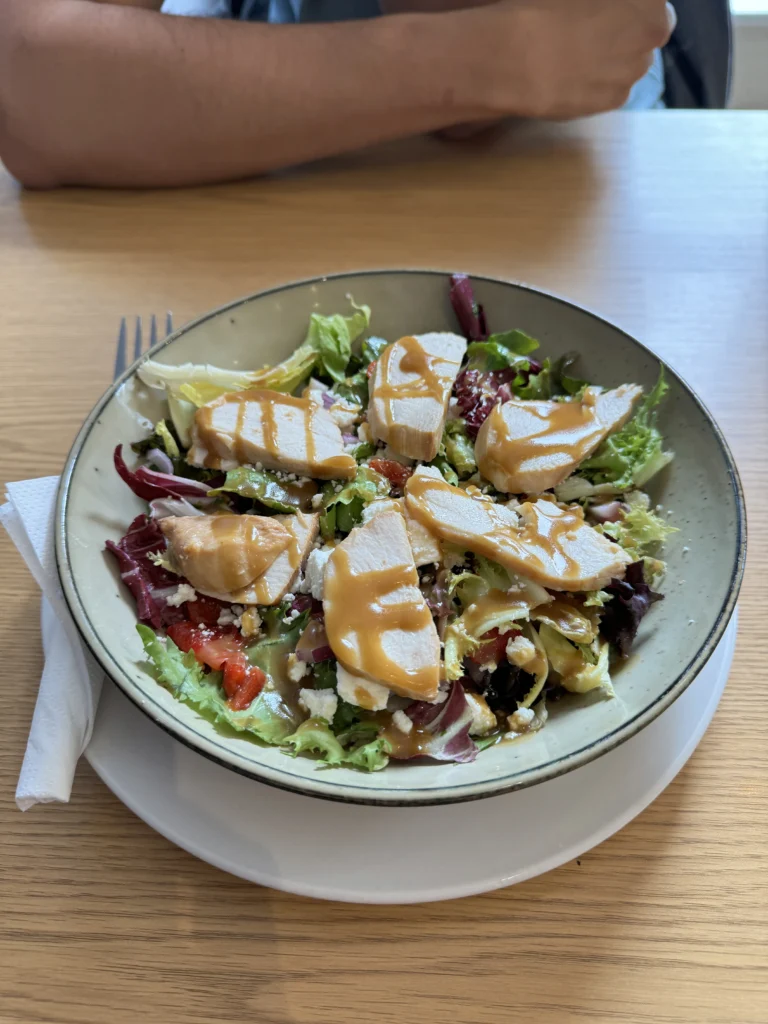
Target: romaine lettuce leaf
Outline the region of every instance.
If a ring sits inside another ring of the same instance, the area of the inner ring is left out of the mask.
[[[263,388],[292,393],[315,369],[340,383],[345,380],[345,371],[351,355],[351,345],[366,329],[370,321],[370,308],[352,303],[354,310],[352,316],[311,314],[306,340],[284,361],[274,366],[255,371],[242,371],[219,368],[208,364],[184,364],[175,366],[158,363],[154,360],[146,360],[138,370],[139,377],[147,386],[163,389],[193,406],[205,404],[224,393],[249,388]],[[188,435],[188,429],[182,430],[176,416],[181,412],[188,416],[188,409],[175,409],[171,406],[171,416],[183,443],[188,444],[183,435]]]
[[[584,390],[590,385],[587,381],[571,376],[569,372],[579,358],[578,353],[574,352],[569,352],[556,361],[552,368],[552,380],[554,389],[569,396],[580,399]]]
[[[372,336],[363,340],[361,347],[361,355],[363,364],[365,368],[372,362],[378,359],[385,348],[387,347],[388,343],[384,338]]]
[[[465,421],[461,419],[456,419],[447,422],[444,430],[443,441],[445,456],[455,469],[460,478],[471,476],[478,469],[474,453],[474,446],[468,434]]]
[[[324,539],[332,539],[336,531],[347,533],[360,522],[364,505],[380,496],[390,495],[390,483],[385,477],[366,465],[362,465],[358,469],[355,479],[342,486],[340,490],[336,491],[333,483],[329,482],[324,485],[323,513],[320,520],[321,533]]]
[[[523,370],[529,369],[530,363],[525,357],[538,348],[540,343],[519,329],[492,335],[486,340],[472,342],[467,346],[468,370],[493,371],[517,367]]]
[[[284,487],[275,474],[249,466],[242,466],[227,472],[224,485],[208,492],[210,496],[217,497],[227,493],[234,493],[246,498],[257,500],[269,508],[282,513],[295,513],[299,507],[299,501]]]
[[[316,367],[321,373],[331,377],[338,384],[344,383],[347,366],[350,360],[352,344],[367,328],[370,322],[371,312],[369,306],[358,306],[351,300],[355,312],[347,318],[339,314],[328,316],[313,313],[310,317],[310,323],[308,333],[302,348],[308,348],[316,352]]]
[[[662,368],[655,386],[642,402],[633,418],[620,430],[606,438],[594,454],[580,465],[578,474],[592,484],[599,485],[610,484],[616,494],[642,486],[672,460],[674,453],[663,451],[663,438],[657,427],[657,407],[669,389]]]

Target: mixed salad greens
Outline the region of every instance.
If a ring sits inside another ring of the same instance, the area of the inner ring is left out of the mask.
[[[453,380],[436,456],[427,463],[432,477],[509,510],[542,500],[561,510],[572,510],[620,556],[622,571],[593,590],[557,590],[466,547],[432,535],[438,553],[418,566],[418,584],[440,640],[439,691],[436,700],[419,700],[388,690],[380,701],[376,680],[351,690],[325,629],[324,572],[334,551],[384,502],[406,510],[409,482],[422,464],[376,439],[367,418],[378,365],[389,341],[369,334],[371,309],[353,304],[350,316],[312,314],[305,340],[288,359],[272,367],[246,373],[204,365],[167,366],[147,360],[138,372],[145,386],[163,391],[169,411],[146,438],[132,446],[136,464],[129,468],[120,445],[114,453],[115,469],[134,493],[149,504],[120,541],[106,543],[136,604],[139,633],[157,682],[220,729],[336,765],[371,771],[384,768],[391,758],[471,762],[484,747],[543,727],[548,706],[568,691],[612,696],[611,665],[629,655],[640,621],[661,596],[656,590],[665,572],[660,549],[673,530],[642,488],[671,460],[657,424],[657,410],[668,388],[662,374],[653,390],[639,397],[630,414],[555,486],[543,493],[522,495],[499,492],[478,469],[477,435],[494,409],[512,402],[519,410],[552,408],[551,403],[581,404],[602,391],[577,376],[578,357],[539,358],[539,343],[519,328],[492,334],[467,276],[453,276],[449,294],[467,350]],[[315,478],[275,465],[195,457],[201,412],[226,396],[266,392],[305,396],[333,420],[353,468],[341,478]],[[214,520],[233,522],[259,525],[282,552],[293,523],[306,524],[305,544],[268,604],[257,601],[258,579],[238,596],[192,585],[183,568],[210,550],[211,536],[199,533]],[[192,540],[183,550],[176,544],[183,523]]]

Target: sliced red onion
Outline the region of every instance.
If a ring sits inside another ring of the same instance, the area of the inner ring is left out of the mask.
[[[348,433],[342,433],[342,439],[345,444],[350,444],[357,443],[359,439],[356,434]]]
[[[322,399],[322,403],[325,409],[329,409],[335,404],[336,400],[335,396],[328,391],[323,391],[321,398]]]
[[[169,474],[157,472],[140,465],[135,471],[129,470],[122,456],[122,445],[117,445],[113,457],[116,470],[120,476],[137,496],[148,501],[158,498],[190,498],[201,504],[208,504],[213,500],[207,496],[212,483],[205,483]]]
[[[310,610],[312,607],[313,600],[310,594],[304,595],[302,594],[295,597],[290,607],[290,611],[296,611],[300,613]]]
[[[173,463],[167,454],[158,448],[153,448],[148,451],[146,457],[148,462],[155,466],[156,469],[165,474],[174,475],[174,470]]]
[[[626,507],[620,501],[613,501],[598,505],[591,506],[588,511],[591,518],[600,523],[613,523],[617,522],[621,519]]]
[[[304,649],[298,649],[295,651],[297,660],[308,663],[316,663],[332,659],[334,655],[330,646],[326,645],[312,650]]]
[[[205,514],[201,509],[197,508],[184,498],[157,498],[149,502],[152,517],[158,520],[169,517],[188,516],[201,516]]]

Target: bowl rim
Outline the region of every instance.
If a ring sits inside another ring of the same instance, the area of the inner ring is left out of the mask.
[[[224,767],[261,782],[293,793],[341,802],[385,806],[425,806],[463,802],[497,796],[554,779],[585,764],[620,745],[650,723],[683,693],[711,656],[724,633],[735,608],[745,568],[747,543],[746,505],[739,473],[724,435],[703,401],[678,372],[642,343],[615,324],[577,302],[529,284],[483,274],[471,274],[472,280],[508,286],[545,297],[611,327],[661,366],[688,393],[704,415],[724,457],[736,505],[736,551],[728,591],[707,636],[683,670],[649,706],[609,732],[590,741],[568,755],[500,777],[438,789],[431,787],[406,789],[368,788],[291,774],[287,754],[285,769],[255,764],[200,735],[169,710],[138,690],[137,685],[128,677],[90,621],[80,595],[70,560],[67,526],[72,479],[83,448],[105,407],[148,357],[154,357],[192,329],[251,302],[299,288],[347,279],[409,275],[446,278],[456,271],[420,268],[379,268],[315,276],[267,288],[218,307],[181,326],[125,370],[101,396],[81,426],[70,449],[59,483],[54,522],[55,555],[58,574],[69,611],[82,639],[104,672],[149,718],[180,742]]]

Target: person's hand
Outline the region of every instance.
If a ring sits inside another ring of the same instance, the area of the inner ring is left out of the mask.
[[[655,50],[667,43],[675,24],[673,8],[662,0],[503,0],[488,6],[481,6],[445,17],[461,18],[464,23],[465,73],[477,76],[476,81],[495,114],[543,118],[573,118],[618,108],[626,102],[632,86],[648,72]]]

